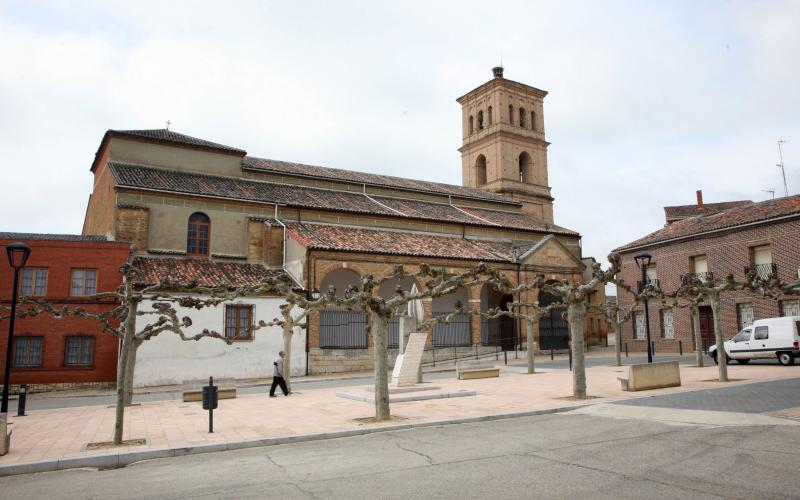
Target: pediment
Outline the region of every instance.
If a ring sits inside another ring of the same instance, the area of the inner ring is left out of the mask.
[[[585,266],[566,246],[557,239],[554,235],[550,234],[519,256],[518,260],[521,264],[539,267],[555,267],[584,270]]]

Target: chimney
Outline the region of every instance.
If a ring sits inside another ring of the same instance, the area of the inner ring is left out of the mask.
[[[703,209],[704,207],[703,203],[702,190],[698,190],[696,191],[697,201],[697,205],[698,209]]]

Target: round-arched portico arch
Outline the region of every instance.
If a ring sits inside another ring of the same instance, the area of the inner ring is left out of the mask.
[[[343,309],[331,308],[320,311],[320,320],[319,337],[320,348],[335,348],[339,349],[358,348],[364,348],[368,347],[366,317],[363,311],[348,311]],[[335,289],[336,298],[342,298],[350,285],[358,285],[361,276],[352,269],[344,268],[339,268],[331,271],[323,278],[320,289],[324,294],[332,285]]]
[[[472,345],[471,336],[471,323],[469,313],[464,313],[456,314],[448,323],[444,324],[435,325],[432,330],[432,339],[434,346],[440,347],[453,346],[467,346]],[[461,287],[452,293],[439,297],[433,298],[431,305],[432,317],[444,316],[451,312],[460,304],[466,312],[469,306],[469,293],[465,287]]]
[[[539,323],[539,348],[542,350],[562,350],[569,348],[569,330],[567,321],[563,318],[564,308],[553,309],[546,315],[541,317]],[[540,307],[544,307],[554,303],[558,303],[562,302],[561,298],[542,290],[538,294],[538,300]]]
[[[482,318],[481,323],[481,341],[482,345],[493,346],[501,346],[505,349],[513,350],[517,340],[517,321],[513,318],[502,316],[502,317],[490,319]],[[487,283],[482,286],[480,296],[480,312],[486,312],[493,309],[509,310],[509,305],[513,300],[513,296],[508,294],[504,294]]]

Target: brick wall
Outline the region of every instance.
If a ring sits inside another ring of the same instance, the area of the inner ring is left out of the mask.
[[[641,281],[641,273],[632,256],[643,251],[652,254],[652,265],[656,265],[658,282],[662,290],[670,292],[680,287],[680,275],[692,272],[691,259],[696,256],[706,255],[708,263],[708,270],[721,279],[731,273],[740,277],[744,276],[744,268],[750,265],[751,247],[768,244],[771,248],[772,260],[777,266],[780,279],[786,281],[795,280],[800,266],[800,220],[792,220],[784,222],[775,222],[703,237],[687,241],[676,242],[623,253],[623,269],[620,275],[626,282],[635,288],[637,281]],[[721,293],[721,319],[724,338],[729,339],[738,332],[737,304],[753,303],[754,319],[780,316],[780,301],[765,298],[746,292]],[[661,339],[661,304],[652,300],[649,305],[649,313],[651,337],[655,342],[656,351],[677,351],[679,339],[683,342],[684,351],[692,350],[694,345],[690,311],[686,309],[674,309],[673,314],[675,340]],[[633,325],[631,320],[622,327],[622,341],[627,341],[630,350],[645,351],[647,344],[643,341],[633,339]],[[624,306],[632,302],[632,296],[623,290],[618,290],[620,305]]]
[[[15,337],[43,336],[42,365],[37,367],[18,368],[11,366],[11,384],[64,384],[113,382],[116,377],[116,366],[118,347],[117,337],[109,333],[102,332],[97,322],[90,319],[66,316],[60,320],[46,314],[31,318],[18,319],[15,324]],[[71,308],[80,307],[93,314],[112,308],[114,304],[99,304],[88,301],[84,298],[70,296],[71,273],[73,268],[86,268],[97,269],[97,292],[115,290],[122,280],[117,268],[128,258],[129,245],[122,242],[88,242],[24,240],[32,249],[26,267],[48,268],[48,280],[45,298],[58,307],[66,305]],[[65,351],[66,339],[70,336],[94,336],[93,363],[88,366],[66,366]],[[13,277],[13,270],[7,265],[0,265],[0,303],[10,307]],[[5,353],[7,344],[8,321],[3,319],[0,323],[0,352]],[[5,254],[4,247],[11,241],[0,240],[0,253]],[[5,354],[0,359],[0,377],[5,363]]]

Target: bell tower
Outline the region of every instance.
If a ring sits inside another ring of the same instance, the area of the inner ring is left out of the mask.
[[[459,150],[462,155],[462,181],[464,186],[481,189],[499,194],[523,203],[523,211],[530,216],[550,222],[553,221],[552,199],[548,182],[547,159],[547,148],[549,144],[545,139],[543,113],[543,100],[547,92],[534,87],[503,78],[503,67],[492,68],[494,78],[457,99],[462,108],[463,145]]]

